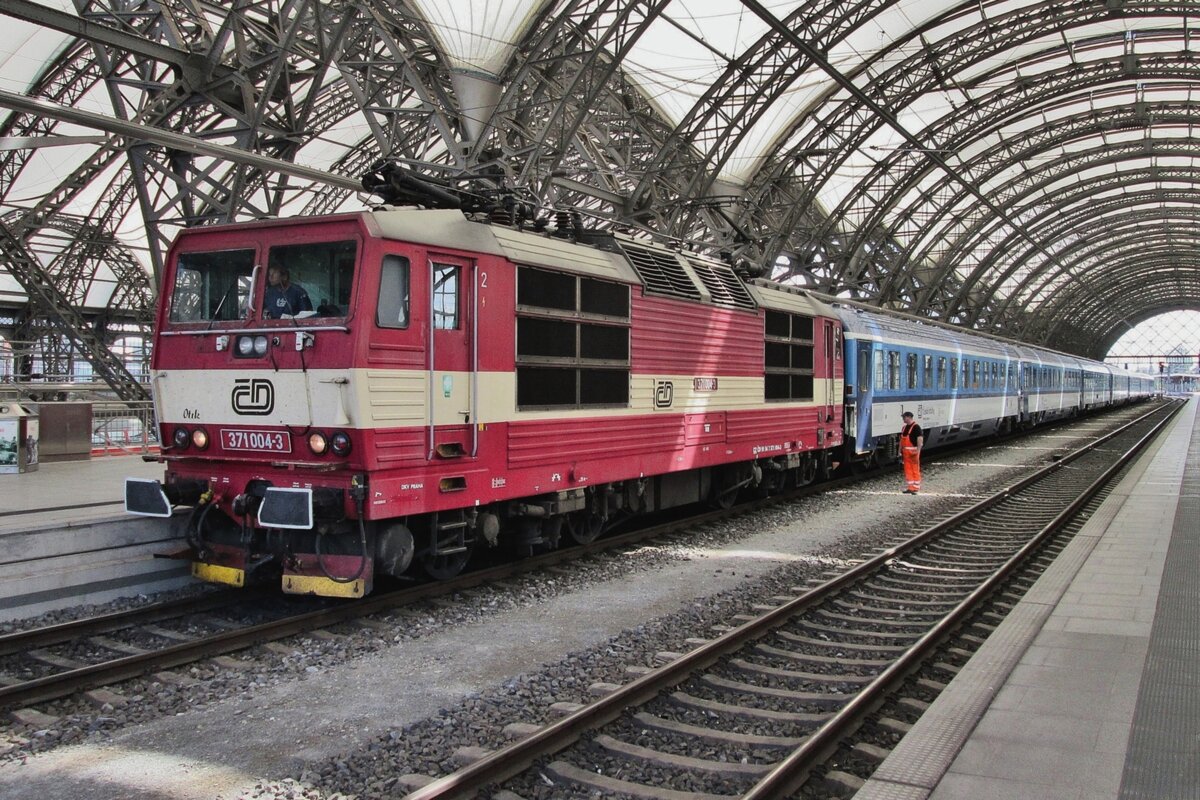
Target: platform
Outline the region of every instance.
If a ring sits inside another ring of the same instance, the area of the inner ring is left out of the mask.
[[[1193,398],[1139,460],[1067,548],[950,684],[856,796],[856,800],[1151,800],[1200,798],[1200,581],[1200,428],[1196,428],[1197,401]]]
[[[0,620],[24,617],[71,605],[104,602],[122,596],[178,587],[189,581],[187,562],[156,559],[153,554],[177,549],[183,545],[167,520],[134,517],[123,512],[124,479],[128,476],[161,479],[164,469],[162,464],[145,462],[136,456],[119,456],[80,461],[42,463],[34,473],[0,474]]]

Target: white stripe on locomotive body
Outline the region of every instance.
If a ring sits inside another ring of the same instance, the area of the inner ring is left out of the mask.
[[[159,419],[174,424],[343,427],[364,429],[373,428],[418,427],[429,424],[429,371],[414,370],[342,369],[279,370],[172,370],[155,374]],[[479,395],[475,422],[486,424],[513,421],[616,417],[662,413],[689,414],[711,412],[759,410],[764,412],[821,407],[841,402],[844,381],[815,380],[812,400],[764,402],[763,377],[711,376],[717,388],[707,392],[695,389],[692,375],[630,375],[630,403],[623,407],[591,407],[576,409],[518,409],[516,405],[516,375],[511,372],[480,372],[476,377]],[[438,414],[435,425],[460,425],[467,421],[457,408],[468,409],[472,373],[437,371],[434,379],[440,393],[449,386],[448,402],[435,403]],[[240,385],[250,392],[257,385],[264,394],[260,404],[238,413],[232,395]],[[656,402],[656,391],[663,381],[670,381],[674,391],[669,407]],[[265,408],[265,395],[270,391],[270,410]]]

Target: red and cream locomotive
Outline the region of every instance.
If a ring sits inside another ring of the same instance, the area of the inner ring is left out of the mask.
[[[133,513],[171,517],[174,506],[191,506],[186,526],[195,577],[241,586],[252,573],[281,573],[284,592],[362,597],[378,574],[400,575],[415,562],[435,578],[456,575],[476,547],[511,546],[519,552],[556,544],[563,537],[585,542],[632,514],[702,501],[724,503],[743,487],[805,483],[829,467],[831,452],[842,443],[843,385],[841,323],[828,307],[802,294],[763,282],[744,282],[724,263],[616,235],[584,232],[565,215],[559,227],[498,225],[455,209],[395,208],[325,217],[257,222],[186,230],[173,245],[164,275],[152,363],[165,481],[128,480],[125,507]]]

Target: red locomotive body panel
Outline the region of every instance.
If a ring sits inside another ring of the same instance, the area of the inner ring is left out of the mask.
[[[197,530],[200,577],[240,582],[255,547],[275,545],[288,590],[357,595],[369,591],[374,565],[346,584],[322,566],[322,548],[344,546],[329,563],[344,564],[361,539],[361,561],[407,565],[415,556],[436,574],[454,570],[466,529],[494,544],[493,517],[520,521],[529,541],[556,537],[564,521],[575,536],[586,536],[604,521],[610,502],[637,503],[643,488],[615,500],[614,486],[671,474],[695,476],[651,491],[654,498],[704,496],[708,486],[736,486],[746,465],[775,458],[777,470],[800,469],[811,454],[840,444],[842,366],[836,318],[798,300],[769,299],[775,312],[748,301],[740,308],[645,294],[635,271],[614,253],[451,218],[445,212],[411,211],[257,223],[187,231],[171,251],[152,362],[168,488],[199,487],[196,502],[219,506],[233,533]],[[295,302],[273,282],[281,264],[308,295],[312,308],[274,318],[272,310]],[[262,542],[230,556],[249,531],[264,531]],[[802,320],[780,338],[771,330],[791,317]],[[783,356],[767,356],[772,335],[780,339]],[[427,229],[401,214],[432,215]],[[305,497],[307,515],[287,503]],[[287,534],[281,548],[271,529]]]

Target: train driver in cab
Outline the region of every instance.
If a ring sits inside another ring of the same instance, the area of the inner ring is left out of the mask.
[[[289,269],[274,263],[268,269],[268,285],[265,293],[264,312],[270,318],[278,319],[285,315],[296,316],[302,312],[314,310],[311,301],[304,287],[291,283]]]

